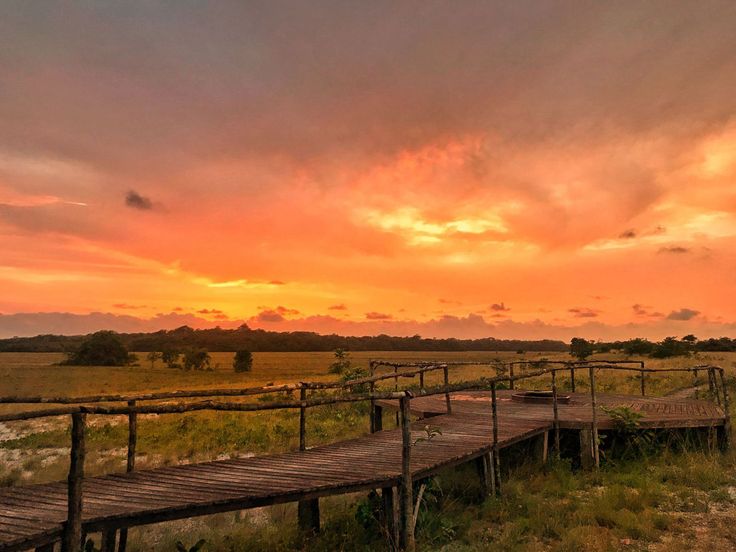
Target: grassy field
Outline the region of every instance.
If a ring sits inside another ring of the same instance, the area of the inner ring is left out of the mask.
[[[558,464],[541,469],[522,460],[507,477],[502,498],[478,501],[475,475],[459,468],[434,479],[420,516],[418,534],[420,545],[429,550],[682,550],[730,550],[736,547],[736,469],[732,456],[693,451],[677,452],[657,450],[645,458],[609,461],[599,474],[573,473],[568,465]],[[62,355],[1,353],[0,358],[0,395],[79,395],[216,387],[234,387],[334,378],[327,373],[334,356],[330,353],[255,353],[252,373],[236,374],[232,369],[232,353],[213,353],[212,371],[184,372],[141,360],[141,366],[121,368],[55,366]],[[323,507],[324,533],[306,542],[295,532],[295,506],[288,505],[132,529],[130,550],[173,550],[176,539],[189,543],[205,537],[211,550],[259,550],[381,550],[384,544],[371,516],[373,503],[367,495],[327,498]],[[139,424],[139,468],[296,449],[298,442],[298,421],[295,412],[195,413],[183,415],[143,416]],[[68,419],[62,418],[0,424],[0,485],[15,485],[63,479],[67,473]],[[87,473],[123,472],[127,429],[123,418],[91,417]],[[309,446],[368,431],[367,405],[311,408],[308,420]],[[512,353],[369,353],[352,353],[353,364],[367,368],[369,359],[505,361],[523,359],[570,359],[559,353],[517,355]],[[686,359],[646,360],[648,367],[659,368],[715,363],[727,369],[732,397],[736,354],[704,354]],[[691,375],[654,376],[646,383],[649,394],[661,394],[693,385]],[[623,374],[604,374],[598,378],[599,390],[638,393],[639,378]],[[451,382],[490,374],[489,367],[470,366],[451,370]],[[0,404],[3,413],[29,407]],[[544,386],[542,381],[528,381],[526,387]],[[428,385],[440,379],[440,373],[427,378]],[[587,387],[584,377],[578,377],[579,389]]]

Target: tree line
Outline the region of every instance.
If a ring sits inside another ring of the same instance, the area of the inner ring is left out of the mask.
[[[594,353],[603,353],[620,352],[630,356],[648,356],[654,358],[668,358],[678,356],[686,356],[700,352],[736,352],[736,339],[724,337],[700,340],[692,333],[679,338],[671,335],[660,341],[651,341],[644,338],[635,338],[627,340],[607,342],[603,341],[591,341],[577,337],[572,339],[570,345],[571,355],[583,360]]]
[[[390,336],[383,334],[375,336],[357,336],[323,335],[312,332],[280,332],[252,329],[245,325],[231,330],[219,328],[196,330],[186,326],[171,330],[165,330],[149,333],[139,333],[117,334],[128,351],[150,352],[171,349],[182,351],[190,347],[205,349],[209,351],[236,352],[242,350],[257,352],[315,352],[342,349],[353,351],[512,351],[547,352],[554,351],[563,352],[569,350],[569,346],[561,340],[505,340],[492,338],[470,339],[445,338],[447,339],[425,338],[418,335],[407,337]],[[17,337],[0,340],[0,352],[70,352],[78,349],[89,335],[79,336],[41,335],[33,337]]]

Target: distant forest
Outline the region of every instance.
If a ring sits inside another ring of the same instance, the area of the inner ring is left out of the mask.
[[[299,352],[332,351],[339,349],[354,351],[553,351],[569,352],[569,345],[559,340],[503,340],[491,338],[473,339],[441,339],[423,338],[417,335],[410,337],[398,337],[386,335],[352,337],[335,335],[322,335],[311,332],[276,332],[250,328],[245,324],[236,329],[229,330],[220,328],[196,330],[186,326],[169,331],[163,330],[151,333],[118,334],[128,351],[150,352],[171,349],[182,350],[188,347],[197,347],[212,351],[234,352],[241,350],[256,352]],[[76,350],[87,336],[40,335],[33,337],[17,337],[0,340],[0,352],[68,352]]]

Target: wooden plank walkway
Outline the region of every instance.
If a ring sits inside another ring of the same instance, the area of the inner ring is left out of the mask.
[[[398,485],[401,475],[402,438],[400,429],[393,429],[307,450],[273,455],[137,471],[132,473],[85,478],[83,485],[83,527],[88,532],[100,531],[104,528],[132,526],[358,491]],[[22,550],[60,539],[67,510],[66,483],[54,483],[0,489],[0,551]],[[428,442],[419,442],[412,449],[411,469],[415,478],[424,478],[444,468],[471,460],[489,451],[491,442],[491,416],[489,410],[480,416],[444,415],[433,417],[432,426],[441,428],[442,433]],[[522,421],[500,424],[499,439],[503,448],[549,430],[550,422]],[[426,435],[424,421],[412,423],[412,441]]]
[[[86,478],[83,484],[83,529],[88,532],[145,524],[398,485],[401,477],[402,438],[400,429],[393,429],[311,449],[267,456],[202,463]],[[489,394],[482,392],[463,392],[453,395],[452,414],[446,414],[445,396],[416,397],[411,402],[412,411],[422,417],[431,416],[431,421],[420,420],[412,424],[412,442],[426,434],[424,428],[428,423],[441,429],[442,434],[412,447],[411,468],[414,479],[426,477],[444,468],[472,460],[490,451],[492,440],[492,422]],[[60,540],[67,513],[67,485],[62,482],[0,489],[0,552],[23,550]],[[687,399],[635,397],[619,395],[600,395],[597,402],[604,406],[626,406],[643,413],[642,427],[711,427],[725,424],[723,410],[711,403]],[[510,400],[512,391],[498,391],[499,449],[551,430],[553,418],[551,405],[521,403]],[[571,403],[559,405],[560,428],[588,428],[591,421],[590,395],[571,394]],[[601,410],[598,416],[599,428],[612,428],[612,419]],[[387,400],[382,406],[395,406]]]

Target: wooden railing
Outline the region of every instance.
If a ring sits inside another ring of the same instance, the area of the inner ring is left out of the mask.
[[[399,363],[391,361],[371,360],[370,376],[343,382],[311,382],[232,389],[191,390],[138,394],[115,394],[74,397],[0,397],[0,404],[59,404],[65,406],[0,415],[1,422],[65,415],[71,415],[71,458],[68,479],[68,509],[62,542],[63,552],[77,552],[81,541],[83,504],[82,487],[84,472],[86,415],[127,415],[129,428],[126,472],[134,471],[137,440],[137,418],[139,414],[172,414],[205,410],[247,412],[287,409],[299,409],[299,450],[306,450],[306,415],[309,408],[326,405],[370,401],[370,432],[380,431],[382,427],[382,412],[375,402],[381,400],[398,400],[398,423],[402,431],[402,455],[400,517],[400,544],[403,549],[413,549],[412,508],[411,440],[410,423],[411,399],[415,396],[410,389],[399,389],[399,379],[418,377],[420,396],[445,395],[447,414],[452,412],[450,393],[462,391],[489,391],[491,403],[491,445],[487,461],[491,469],[491,489],[498,494],[501,486],[499,453],[497,388],[502,383],[513,389],[516,381],[551,375],[553,429],[555,455],[560,454],[560,427],[558,409],[558,372],[587,368],[590,382],[593,451],[596,468],[600,463],[596,392],[596,370],[636,371],[641,374],[641,393],[645,394],[645,375],[679,372],[707,372],[710,395],[724,411],[724,447],[730,446],[730,431],[729,398],[723,369],[717,366],[705,365],[687,368],[647,369],[638,360],[636,368],[624,365],[629,361],[568,362],[550,361],[516,361],[511,364],[531,366],[538,369],[515,375],[508,365],[507,373],[454,384],[450,383],[449,368],[456,366],[483,366],[496,367],[497,363],[469,362],[423,362]],[[265,403],[227,402],[211,399],[215,397],[248,397],[277,393],[292,393],[299,390],[299,400],[289,398]],[[370,392],[308,398],[308,391],[342,391],[368,385]],[[425,386],[425,373],[442,370],[444,383],[431,387]],[[168,404],[139,404],[143,401],[202,398],[208,400]],[[314,516],[314,503],[300,505],[300,518]],[[394,390],[377,391],[377,383],[394,379]],[[393,368],[393,374],[376,374],[376,369],[382,366]],[[127,534],[122,530],[119,550],[124,550]],[[108,552],[104,544],[110,542],[109,534],[103,535],[103,552]],[[99,403],[126,403],[120,406]],[[571,382],[574,387],[574,373]]]

